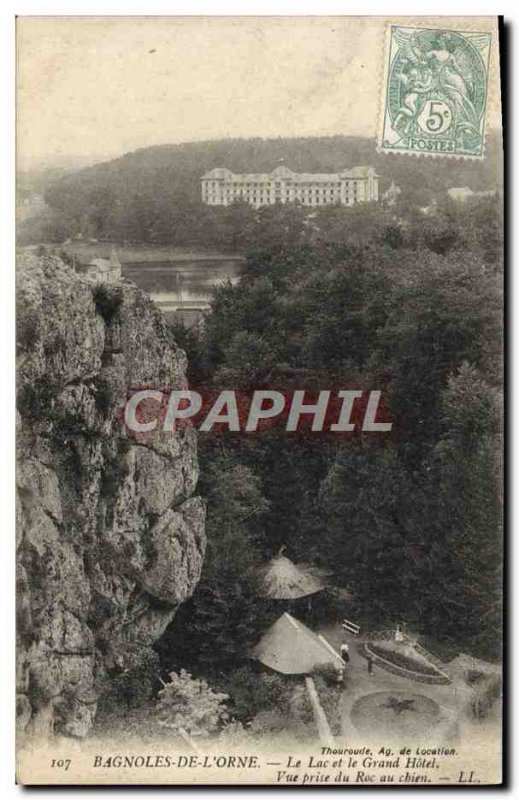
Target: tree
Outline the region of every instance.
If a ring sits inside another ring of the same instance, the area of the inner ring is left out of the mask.
[[[435,578],[431,587],[431,605],[440,603],[442,634],[454,640],[466,642],[485,657],[499,656],[501,638],[502,490],[502,467],[500,459],[501,417],[501,400],[499,395],[473,366],[465,363],[450,376],[442,398],[443,432],[431,458],[432,487],[438,503],[430,519],[439,547],[433,552],[430,567]]]
[[[460,230],[454,219],[442,215],[442,216],[426,218],[422,220],[416,233],[418,240],[416,244],[416,248],[425,247],[440,255],[446,255],[456,244],[459,240],[460,234]]]
[[[63,212],[52,209],[45,209],[42,213],[28,219],[20,223],[17,228],[17,234],[18,244],[25,245],[44,243],[62,243],[68,238],[76,233],[78,229],[78,225],[74,218]]]
[[[164,685],[159,694],[155,707],[154,716],[159,725],[176,733],[185,731],[192,736],[207,736],[224,727],[229,718],[225,703],[229,698],[228,694],[214,692],[204,679],[195,679],[185,670],[181,670],[179,674],[174,672],[170,673],[169,682]]]
[[[422,461],[439,436],[441,395],[451,372],[459,367],[464,360],[479,365],[498,380],[500,360],[500,288],[492,275],[487,275],[478,263],[457,253],[446,259],[431,253],[422,255],[418,264],[414,255],[400,256],[401,275],[397,274],[385,306],[387,317],[384,325],[379,328],[376,346],[370,360],[371,368],[385,377],[388,387],[390,405],[399,433],[399,452],[415,465]]]
[[[305,240],[305,212],[301,206],[296,203],[275,203],[277,204],[260,207],[257,212],[254,228],[251,237],[251,246],[261,248],[267,246],[284,248],[296,245]]]
[[[333,573],[333,584],[350,588],[357,599],[358,613],[378,625],[412,616],[412,607],[409,603],[409,572],[413,569],[408,553],[411,543],[407,536],[409,526],[408,515],[412,484],[395,452],[387,449],[367,451],[351,449],[340,451],[321,486],[320,505],[324,518],[321,549],[326,565]]]
[[[149,242],[152,237],[152,233],[157,214],[153,198],[141,192],[136,191],[132,194],[122,206],[122,212],[119,216],[120,224],[118,234],[124,241],[133,242]]]
[[[203,459],[205,470],[202,476],[201,490],[207,499],[208,511],[206,526],[208,541],[201,579],[191,600],[183,605],[158,646],[163,662],[169,668],[177,664],[217,673],[224,667],[228,668],[242,662],[264,623],[258,605],[258,591],[254,570],[259,561],[257,545],[261,537],[261,518],[269,507],[261,492],[259,480],[250,469],[238,463],[234,457],[214,453]]]
[[[253,385],[263,381],[278,389],[372,386],[381,389],[393,423],[392,436],[323,437],[299,433],[289,436],[274,429],[259,437],[205,437],[200,450],[203,490],[208,500],[210,540],[205,574],[191,604],[180,609],[172,652],[199,660],[213,672],[234,668],[259,630],[257,593],[252,568],[287,544],[292,558],[311,561],[330,570],[333,585],[354,591],[354,611],[367,624],[379,625],[404,620],[432,637],[479,654],[495,654],[499,628],[500,498],[495,453],[500,433],[496,418],[496,388],[501,383],[501,289],[497,273],[472,254],[462,253],[458,241],[444,256],[416,245],[412,237],[396,250],[382,241],[377,222],[372,238],[361,245],[322,242],[262,248],[250,254],[242,281],[219,288],[194,353],[206,366],[206,378],[215,388],[227,387],[230,379]],[[245,520],[243,509],[262,509]],[[460,216],[460,232],[469,235]]]
[[[256,218],[256,212],[250,204],[244,201],[235,201],[229,206],[223,208],[220,237],[224,247],[229,249],[233,252],[241,251],[249,244],[252,237]]]
[[[113,222],[112,216],[117,212],[117,198],[114,189],[109,186],[100,186],[92,189],[88,196],[87,212],[83,216],[83,234],[89,235],[100,238],[108,236]]]
[[[229,282],[217,288],[211,302],[211,314],[207,316],[204,332],[204,337],[208,363],[216,370],[225,362],[225,349],[231,347],[235,335],[246,333],[264,339],[275,349],[283,341],[277,334],[276,311],[280,298],[269,278],[265,277],[249,283],[244,283],[234,286]]]
[[[235,334],[224,350],[225,366],[215,373],[215,381],[223,385],[227,380],[237,387],[258,386],[273,366],[275,359],[275,353],[270,345],[263,337],[245,331],[241,331]]]

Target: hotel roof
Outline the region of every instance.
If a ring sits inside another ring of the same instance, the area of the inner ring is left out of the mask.
[[[271,173],[234,173],[223,167],[217,167],[209,171],[202,175],[201,180],[226,180],[237,179],[250,182],[266,182],[276,178],[288,180],[293,179],[297,179],[301,181],[316,182],[330,182],[337,181],[342,178],[360,179],[370,177],[378,177],[374,167],[366,165],[356,166],[350,169],[344,169],[335,173],[300,173],[294,172],[284,165],[280,165],[274,169]]]

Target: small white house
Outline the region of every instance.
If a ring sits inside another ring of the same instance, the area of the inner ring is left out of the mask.
[[[91,261],[87,270],[87,276],[98,282],[113,283],[121,280],[122,274],[122,268],[114,247],[113,246],[109,259],[103,258],[96,258]]]

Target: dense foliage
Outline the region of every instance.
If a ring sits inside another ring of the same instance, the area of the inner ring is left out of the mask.
[[[343,239],[267,247],[250,254],[245,274],[238,285],[219,288],[200,333],[177,326],[175,336],[191,355],[191,381],[219,387],[328,388],[335,386],[382,389],[393,424],[393,433],[340,436],[272,431],[253,436],[234,434],[200,436],[201,489],[208,499],[208,551],[202,580],[191,602],[181,609],[160,647],[164,664],[191,663],[216,675],[238,669],[265,624],[270,609],[258,598],[254,567],[274,555],[283,543],[292,560],[313,562],[329,572],[333,586],[348,590],[354,599],[343,603],[342,612],[373,628],[404,621],[430,640],[484,657],[497,657],[500,648],[501,466],[499,459],[501,430],[501,211],[497,202],[485,200],[427,218],[409,217],[398,226],[402,236],[387,238],[387,218],[358,214],[354,237],[343,227]]]
[[[225,705],[229,695],[216,692],[203,680],[196,680],[184,669],[177,673],[171,673],[168,680],[159,693],[155,709],[158,724],[176,733],[183,731],[192,736],[206,736],[224,726],[228,720],[228,713]]]
[[[393,433],[334,436],[272,429],[260,434],[199,435],[200,493],[206,498],[208,546],[201,579],[191,599],[182,605],[156,648],[161,662],[140,663],[117,680],[103,707],[107,715],[128,706],[127,726],[137,705],[148,704],[132,719],[154,731],[235,736],[270,734],[284,731],[292,718],[295,735],[306,735],[311,712],[302,689],[279,675],[261,673],[249,659],[250,648],[285,607],[261,600],[256,570],[284,546],[291,560],[314,563],[329,575],[330,590],[290,610],[310,623],[348,616],[373,629],[405,623],[441,651],[463,650],[484,658],[499,657],[501,637],[502,491],[501,441],[502,211],[498,195],[454,203],[445,197],[452,185],[490,191],[501,186],[499,139],[491,135],[483,163],[378,156],[373,141],[348,137],[213,142],[150,148],[41,184],[48,207],[20,226],[20,242],[60,242],[77,235],[112,241],[196,246],[248,253],[245,272],[239,283],[220,286],[201,329],[176,325],[171,333],[188,354],[191,385],[211,388],[306,390],[357,388],[382,390]],[[235,171],[270,171],[282,157],[294,171],[334,171],[357,164],[373,164],[380,173],[382,193],[393,179],[402,191],[397,203],[311,209],[292,204],[253,209],[241,201],[223,209],[201,205],[199,179],[203,171],[222,164]],[[330,686],[325,673],[314,678],[334,731],[338,731],[338,686]],[[99,285],[94,295],[99,312],[109,322],[119,299]],[[18,346],[30,347],[38,331],[19,330]],[[103,476],[102,492],[109,495],[116,463]],[[151,702],[159,672],[167,681],[157,702]],[[96,403],[103,409],[103,387],[99,385]],[[26,396],[25,405],[33,413],[34,397]]]
[[[236,172],[270,172],[282,158],[293,171],[314,172],[335,172],[354,165],[371,164],[380,172],[380,188],[383,193],[394,179],[402,191],[402,202],[408,208],[429,204],[433,198],[441,199],[450,186],[469,186],[473,191],[498,189],[501,185],[500,142],[497,133],[488,137],[485,160],[481,162],[453,161],[449,159],[426,159],[389,158],[376,152],[375,141],[367,138],[341,136],[267,140],[259,139],[214,141],[144,148],[112,161],[66,174],[62,179],[43,182],[47,209],[20,225],[20,240],[25,243],[61,242],[68,237],[78,235],[121,242],[148,242],[219,247],[235,251],[262,244],[271,244],[281,237],[286,244],[301,232],[304,215],[288,212],[283,224],[278,224],[278,213],[267,207],[257,215],[245,204],[236,204],[232,209],[206,206],[200,202],[200,176],[214,166],[225,166]],[[335,236],[342,237],[342,216],[339,208],[335,227]],[[40,182],[32,175],[33,191],[41,190]]]

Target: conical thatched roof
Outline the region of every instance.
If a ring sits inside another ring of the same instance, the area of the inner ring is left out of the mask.
[[[322,573],[314,567],[303,565],[296,566],[291,560],[282,555],[278,555],[269,562],[261,571],[262,596],[272,599],[282,599],[291,600],[311,595],[324,589],[325,585]]]
[[[285,612],[265,633],[258,644],[254,647],[251,654],[263,664],[283,674],[309,674],[318,666],[325,664],[341,670],[344,666],[343,660],[323,637],[313,632],[303,624]]]

